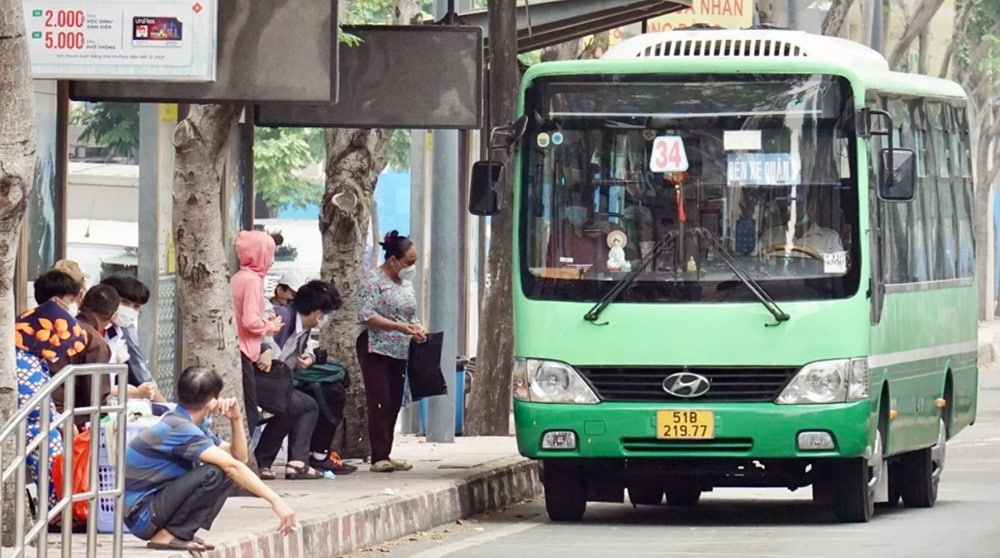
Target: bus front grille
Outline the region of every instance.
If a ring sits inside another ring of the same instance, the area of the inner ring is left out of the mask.
[[[692,367],[688,368],[646,367],[580,367],[578,369],[594,389],[601,400],[612,402],[660,402],[664,401],[683,402],[769,402],[776,399],[798,369],[785,367]],[[678,397],[667,392],[664,388],[664,381],[670,376],[681,372],[700,375],[709,381],[709,390],[699,397],[687,398]]]
[[[742,453],[749,452],[753,447],[753,440],[749,438],[724,438],[709,440],[664,440],[653,438],[621,438],[622,448],[625,452],[638,453],[650,452],[661,453],[715,452],[732,453]]]

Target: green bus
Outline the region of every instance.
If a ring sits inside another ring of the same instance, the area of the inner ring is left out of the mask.
[[[540,461],[548,516],[555,521],[582,520],[587,502],[624,502],[626,490],[632,505],[693,506],[714,487],[812,487],[812,498],[846,522],[868,522],[878,501],[923,508],[935,505],[947,440],[975,421],[978,385],[976,297],[968,101],[962,87],[950,81],[891,71],[882,55],[854,42],[793,31],[755,30],[689,30],[641,35],[613,47],[600,60],[547,62],[532,66],[523,77],[516,123],[502,128],[516,152],[513,159],[515,368],[513,374],[513,405],[519,453]],[[482,215],[497,211],[503,165],[485,160],[474,165],[470,211]]]

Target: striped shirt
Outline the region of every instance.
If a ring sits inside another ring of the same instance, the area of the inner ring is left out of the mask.
[[[193,470],[199,464],[199,458],[207,449],[220,445],[222,441],[207,428],[195,425],[191,420],[190,413],[178,406],[176,410],[164,414],[160,421],[137,435],[129,444],[125,455],[126,475],[124,501],[126,508],[126,524],[133,533],[142,533],[149,527],[151,516],[149,505],[152,496],[170,482]]]

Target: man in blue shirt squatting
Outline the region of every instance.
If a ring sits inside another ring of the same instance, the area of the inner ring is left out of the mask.
[[[239,404],[235,398],[219,399],[224,382],[215,370],[200,366],[191,366],[183,371],[178,380],[176,410],[165,414],[160,421],[135,437],[126,450],[125,522],[132,534],[148,542],[146,547],[159,550],[204,551],[215,548],[194,535],[201,529],[209,529],[221,510],[234,483],[268,502],[279,519],[278,531],[286,535],[298,526],[294,511],[247,467],[248,446]],[[214,416],[224,417],[231,422],[232,443],[225,443],[207,428]]]

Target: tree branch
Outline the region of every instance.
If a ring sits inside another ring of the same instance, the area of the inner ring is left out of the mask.
[[[954,28],[952,38],[947,48],[939,75],[943,78],[947,77],[952,59],[956,50],[956,45],[965,38],[966,29],[973,10],[982,0],[966,0],[963,4],[960,12],[955,20]]]
[[[905,58],[913,42],[921,33],[925,31],[936,13],[944,2],[944,0],[922,0],[909,21],[901,38],[894,48],[889,59],[890,67],[897,68]]]
[[[851,7],[853,6],[855,0],[833,0],[830,7],[827,12],[822,24],[822,34],[830,36],[839,36]]]

